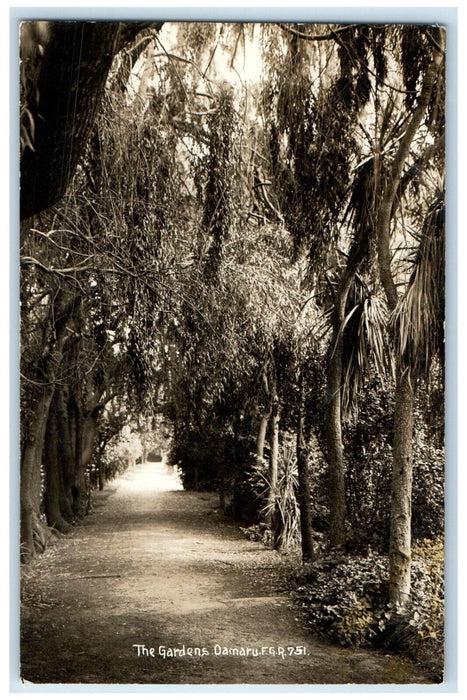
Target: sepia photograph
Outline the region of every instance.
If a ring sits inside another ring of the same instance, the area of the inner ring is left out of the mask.
[[[18,22],[20,323],[18,543],[20,607],[18,677],[25,690],[34,685],[128,685],[201,687],[310,686],[441,687],[445,679],[445,528],[446,26],[431,23],[152,21],[26,20]]]

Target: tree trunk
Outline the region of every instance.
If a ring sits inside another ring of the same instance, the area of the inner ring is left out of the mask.
[[[81,427],[81,419],[79,406],[77,404],[75,396],[72,395],[67,402],[68,414],[68,428],[72,459],[72,471],[71,475],[72,479],[70,489],[71,503],[73,514],[78,514],[80,511],[80,487],[78,484],[80,477],[80,471],[79,467],[80,463]]]
[[[260,422],[257,439],[256,448],[256,453],[258,467],[262,464],[264,457],[265,439],[270,416],[270,412],[266,412],[261,415]]]
[[[99,405],[94,407],[87,415],[81,427],[81,442],[79,460],[80,469],[84,470],[87,467],[93,455],[97,435],[98,419],[103,407]]]
[[[20,532],[23,559],[27,560],[34,556],[34,543],[33,534],[34,516],[39,514],[41,476],[40,472],[48,414],[55,388],[54,382],[62,360],[63,348],[68,336],[66,324],[70,314],[66,311],[56,320],[54,329],[56,338],[43,360],[43,375],[47,380],[41,388],[38,396],[30,426],[26,429],[26,433],[21,461],[20,496],[20,515],[21,519]]]
[[[73,509],[76,514],[83,515],[88,507],[88,487],[85,474],[88,465],[93,455],[97,435],[98,419],[102,406],[99,405],[94,407],[88,414],[84,420],[78,413],[77,418],[77,428],[76,435],[78,448],[76,458],[76,467],[74,476],[73,493]],[[134,466],[134,459],[133,455],[129,455],[129,460],[132,459],[128,466]]]
[[[310,489],[309,452],[307,445],[307,441],[305,421],[306,420],[303,403],[303,378],[300,376],[300,386],[299,409],[297,432],[297,457],[298,479],[298,500],[300,512],[301,546],[303,563],[314,560],[314,552],[312,522],[312,516],[310,498]]]
[[[22,104],[34,120],[34,133],[30,135],[34,150],[26,146],[21,158],[20,217],[24,219],[53,205],[64,195],[89,138],[102,97],[108,73],[115,54],[149,23],[91,22],[62,21],[42,23],[40,30],[43,36],[37,37],[37,22],[24,22],[21,34],[21,50],[24,69],[26,73],[24,81],[30,90],[22,96]],[[160,22],[154,27],[161,28]]]
[[[60,458],[61,474],[61,499],[60,508],[62,513],[66,519],[71,519],[73,515],[72,500],[72,487],[74,482],[75,462],[75,458],[72,440],[70,430],[70,419],[63,389],[61,386],[57,386],[55,394],[57,403],[56,414],[58,433],[58,442]]]
[[[98,467],[98,486],[100,492],[104,489],[105,481],[105,468],[103,463],[99,460]]]
[[[219,476],[219,510],[223,513],[225,512],[226,506],[225,483],[225,470],[224,466],[221,466]]]
[[[369,229],[362,229],[352,243],[345,268],[342,273],[335,296],[333,318],[333,332],[327,355],[327,380],[324,434],[326,455],[328,466],[328,494],[330,525],[330,547],[344,547],[346,542],[345,521],[346,500],[345,493],[345,469],[342,436],[342,387],[343,375],[344,331],[348,295],[360,265],[367,254],[369,242]]]
[[[34,556],[33,526],[34,518],[37,512],[34,489],[33,485],[36,480],[37,473],[40,469],[40,458],[43,446],[48,413],[54,389],[52,385],[47,385],[43,390],[35,408],[34,418],[27,432],[21,463],[20,496],[20,513],[21,523],[20,532],[22,551],[22,558],[27,561]]]
[[[154,48],[154,43],[150,42],[145,49],[146,54],[144,58],[144,66],[138,89],[138,96],[143,106],[147,98],[148,86],[153,74],[154,56],[155,53]]]
[[[404,369],[401,365],[401,358],[397,360],[396,378],[391,504],[391,520],[389,562],[390,579],[389,588],[389,601],[404,610],[410,598],[411,538],[411,502],[413,463],[414,386],[415,382],[410,367]],[[392,255],[390,244],[391,220],[395,199],[401,180],[403,169],[410,151],[411,145],[428,107],[433,89],[443,62],[445,45],[445,28],[437,27],[432,29],[435,37],[433,58],[426,70],[416,107],[400,141],[389,172],[379,205],[376,223],[376,234],[379,275],[387,300],[390,311],[393,312],[397,306],[399,298],[395,276],[391,267]]]
[[[275,514],[276,508],[277,483],[278,479],[278,462],[279,440],[280,411],[277,402],[273,405],[271,420],[271,449],[269,467],[268,510],[268,517],[266,521],[269,526],[273,527],[276,520]]]
[[[393,458],[391,497],[390,541],[389,552],[389,598],[391,604],[397,605],[399,609],[404,610],[410,598],[411,548],[411,528],[413,457],[414,393],[413,378],[412,383],[408,371],[402,372],[399,368],[396,386],[395,397]]]
[[[45,509],[48,525],[57,529],[62,532],[68,532],[70,527],[63,518],[60,507],[60,476],[59,449],[57,415],[57,398],[56,391],[50,405],[46,431],[45,436],[44,459],[45,477]]]
[[[326,456],[328,464],[328,487],[330,530],[330,547],[344,547],[346,542],[345,523],[345,470],[342,437],[341,395],[343,340],[339,325],[335,330],[330,348],[331,352],[328,363],[327,396],[327,402],[325,418],[325,428]]]

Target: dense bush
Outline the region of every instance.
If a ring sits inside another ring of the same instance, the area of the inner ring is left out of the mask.
[[[200,435],[195,431],[189,431],[184,436],[176,435],[169,456],[169,462],[179,467],[183,487],[188,490],[214,490],[218,489],[220,461],[223,457],[223,450],[219,444]]]
[[[259,525],[262,519],[262,512],[266,505],[267,487],[267,473],[268,469],[266,459],[262,460],[261,464],[258,463],[256,456],[253,452],[249,454],[249,458],[242,473],[236,481],[233,493],[233,515],[236,520],[245,524],[254,526]]]
[[[348,542],[351,551],[365,554],[368,546],[383,552],[389,539],[390,490],[392,458],[391,443],[392,419],[393,409],[389,391],[382,388],[376,380],[366,382],[364,395],[362,395],[357,416],[344,427],[344,438],[348,465],[346,483],[347,513],[349,532]]]
[[[439,437],[430,434],[422,416],[417,415],[416,420],[416,438],[414,449],[413,497],[412,504],[412,531],[415,539],[433,539],[441,536],[444,531],[444,481],[445,477],[444,460],[444,446],[439,443]]]
[[[344,426],[344,437],[347,462],[346,489],[348,526],[349,530],[348,545],[349,551],[365,554],[368,546],[386,554],[389,538],[390,498],[392,459],[392,427],[393,403],[389,391],[384,391],[375,381],[367,383],[365,395],[361,398],[357,417]],[[414,539],[435,538],[441,536],[444,530],[444,446],[442,440],[442,426],[437,424],[434,429],[430,425],[434,421],[431,394],[426,394],[420,387],[415,416],[414,464],[413,482],[412,527]]]
[[[309,565],[295,577],[295,592],[313,630],[324,637],[345,646],[373,646],[392,651],[402,651],[422,660],[435,679],[439,679],[443,663],[443,616],[444,582],[443,573],[444,563],[442,542],[424,540],[415,545],[412,566],[412,594],[410,607],[403,616],[387,606],[388,575],[387,557],[372,553],[367,556],[327,556]]]
[[[251,459],[252,439],[231,432],[222,433],[214,428],[209,431],[207,426],[203,434],[194,430],[175,433],[168,459],[169,463],[179,467],[182,481],[184,488],[188,490],[214,491],[219,490],[222,478],[226,495],[233,496],[235,509],[236,490],[243,488],[243,483],[248,472]],[[249,493],[241,497],[241,492],[237,497],[238,519],[244,519],[241,508],[249,508],[250,511],[254,510],[254,504],[248,503]]]

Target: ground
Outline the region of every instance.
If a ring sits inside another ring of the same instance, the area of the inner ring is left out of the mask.
[[[61,538],[24,570],[21,630],[21,678],[30,683],[197,684],[340,684],[423,683],[427,682],[408,660],[367,650],[346,649],[326,644],[314,637],[283,585],[288,559],[258,543],[244,539],[238,527],[219,513],[217,495],[185,492],[161,463],[146,463],[127,472],[94,497],[93,512],[82,520],[71,535]]]

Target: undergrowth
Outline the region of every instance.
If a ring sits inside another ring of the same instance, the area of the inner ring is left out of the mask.
[[[407,654],[426,669],[435,682],[442,682],[444,653],[444,553],[442,540],[422,540],[414,545],[411,578],[411,604],[403,614],[387,605],[388,579],[388,558],[371,552],[368,556],[328,555],[296,571],[291,581],[295,596],[314,632],[329,640],[344,646],[371,647]]]

